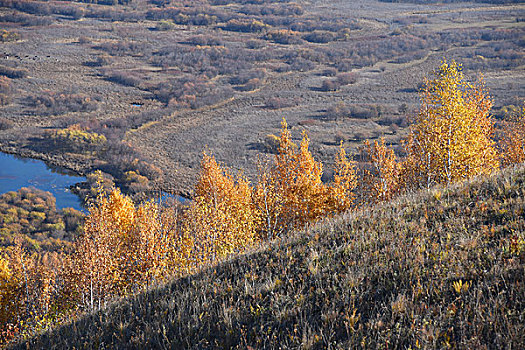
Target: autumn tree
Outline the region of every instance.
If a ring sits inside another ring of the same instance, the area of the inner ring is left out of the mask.
[[[20,332],[26,334],[43,330],[53,324],[53,320],[57,318],[63,311],[59,306],[61,301],[60,296],[64,286],[61,282],[61,260],[62,256],[57,253],[48,253],[40,254],[33,252],[29,253],[24,250],[21,239],[17,239],[15,245],[3,249],[0,253],[0,345],[12,339]]]
[[[364,194],[371,203],[391,200],[400,190],[400,178],[401,166],[397,159],[394,151],[386,146],[385,140],[382,136],[379,141],[374,141],[372,145],[369,140],[364,141],[365,150],[369,159],[370,165],[370,169],[364,169],[363,184],[364,190]]]
[[[347,156],[343,146],[343,143],[341,142],[338,154],[336,156],[334,176],[332,183],[328,185],[328,196],[327,201],[328,205],[327,209],[328,213],[334,214],[343,212],[349,209],[354,205],[355,197],[356,197],[354,191],[358,184],[354,161],[350,161]]]
[[[505,120],[502,141],[502,161],[505,166],[525,162],[525,106],[515,114],[507,115]]]
[[[185,232],[188,241],[193,241],[192,259],[196,260],[194,264],[199,265],[207,261],[212,261],[236,252],[240,252],[258,241],[259,214],[252,202],[252,189],[250,183],[241,175],[235,177],[227,169],[223,169],[217,162],[214,157],[204,153],[201,163],[201,172],[196,188],[194,201],[187,213],[186,218]]]
[[[81,304],[91,309],[101,307],[111,296],[128,294],[150,284],[163,280],[169,276],[180,274],[187,264],[184,244],[180,244],[181,237],[177,234],[176,225],[171,217],[164,215],[156,203],[146,202],[136,206],[129,197],[123,195],[118,189],[114,189],[108,194],[101,190],[97,198],[91,205],[84,226],[84,234],[76,242],[70,268],[72,283],[77,286],[77,298]]]
[[[404,166],[405,179],[409,180],[411,186],[416,185],[428,187],[437,183],[449,183],[476,175],[489,173],[498,168],[498,157],[492,137],[494,123],[489,113],[493,103],[484,86],[482,78],[477,84],[472,84],[466,81],[463,75],[461,66],[454,62],[443,62],[436,73],[434,78],[425,80],[425,86],[421,93],[422,106],[411,129],[410,135],[406,143],[408,156]]]
[[[314,221],[323,216],[346,210],[353,204],[353,190],[356,185],[354,164],[347,159],[342,146],[336,160],[336,168],[334,180],[331,185],[324,184],[321,179],[323,174],[323,164],[315,160],[309,150],[309,137],[304,133],[299,148],[291,141],[291,135],[285,119],[283,119],[278,152],[275,156],[275,164],[259,175],[259,180],[255,192],[257,205],[263,216],[265,235],[271,238]]]

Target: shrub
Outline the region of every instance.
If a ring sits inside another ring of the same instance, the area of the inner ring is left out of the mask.
[[[328,108],[325,114],[325,118],[330,119],[336,119],[351,118],[364,119],[377,118],[381,113],[381,106],[377,105],[370,105],[366,104],[356,105],[347,105],[341,102]]]
[[[49,4],[36,1],[20,1],[14,0],[12,1],[2,1],[2,6],[7,6],[15,9],[19,11],[24,12],[31,14],[42,15],[49,15],[52,13],[51,8]]]
[[[56,147],[58,147],[77,152],[93,151],[100,150],[105,144],[107,140],[105,136],[83,129],[78,125],[74,125],[67,128],[55,131],[50,135]]]
[[[298,33],[290,30],[277,30],[275,31],[271,31],[265,34],[264,39],[272,41],[281,44],[297,44],[301,42],[301,38],[296,34]]]
[[[127,191],[131,193],[142,193],[147,192],[150,188],[150,186],[148,178],[139,174],[134,171],[127,171],[124,175],[123,184]]]
[[[337,81],[338,81],[340,85],[346,85],[353,84],[357,82],[357,74],[355,73],[343,73],[337,76]]]
[[[108,65],[112,63],[112,57],[106,54],[102,54],[98,56],[97,57],[94,62],[90,62],[89,65],[96,66],[100,67]]]
[[[68,6],[60,5],[58,6],[54,6],[52,9],[53,13],[58,14],[65,16],[69,16],[73,18],[74,20],[78,20],[85,16],[85,12],[84,8],[77,6]]]
[[[252,91],[257,89],[262,86],[262,82],[261,79],[255,78],[253,78],[251,79],[243,85],[237,87],[238,90],[243,91]]]
[[[224,29],[231,31],[244,32],[260,32],[270,27],[262,21],[254,20],[243,20],[231,19],[225,24]]]
[[[92,42],[91,38],[88,37],[83,35],[78,38],[78,43],[83,45],[86,44],[90,44]]]
[[[138,52],[148,52],[149,46],[143,42],[129,41],[121,41],[117,42],[107,42],[100,44],[97,48],[104,51],[113,56],[122,56],[130,54],[134,54]]]
[[[263,150],[268,153],[275,154],[277,154],[279,149],[280,142],[280,138],[277,136],[273,134],[270,134],[266,135],[263,141]]]
[[[381,109],[382,108],[378,105],[355,105],[350,107],[350,113],[351,117],[361,119],[365,119],[376,118],[380,115]]]
[[[301,36],[304,40],[315,43],[328,43],[328,42],[336,40],[337,36],[334,33],[326,31],[314,31],[314,32]]]
[[[299,71],[304,72],[312,70],[316,68],[316,63],[306,59],[299,57],[296,58],[285,62],[289,64],[289,69],[295,71]],[[282,66],[285,67],[287,66]]]
[[[336,80],[325,80],[322,82],[321,91],[327,91],[325,92],[331,91],[335,91],[341,86],[339,82]]]
[[[171,30],[175,28],[175,23],[171,20],[162,20],[156,23],[155,29],[159,31],[166,31]]]
[[[339,120],[345,118],[350,117],[351,113],[349,108],[342,102],[341,102],[337,104],[329,107],[326,112],[325,117],[327,119],[335,120]]]
[[[209,35],[195,35],[197,36],[193,36],[188,39],[188,43],[190,43],[194,45],[209,46],[216,46],[223,45],[223,41],[220,38]]]
[[[250,80],[255,79],[262,80],[265,78],[266,74],[266,70],[264,69],[259,69],[250,71],[246,72],[243,72],[231,78],[230,81],[231,84],[238,85],[247,84]]]
[[[7,14],[0,17],[0,22],[5,22],[18,23],[24,26],[45,26],[49,25],[54,21],[49,17],[45,17],[30,15],[15,13]]]
[[[335,77],[337,74],[337,70],[334,68],[328,68],[324,70],[323,69],[322,75],[328,77]]]
[[[265,103],[265,107],[271,109],[278,109],[295,106],[299,104],[299,99],[295,98],[270,97],[272,98],[268,99]]]
[[[0,75],[6,76],[6,77],[14,79],[20,78],[24,78],[28,76],[29,72],[27,69],[23,68],[17,69],[19,68],[13,68],[5,66],[0,66]]]
[[[259,40],[255,40],[251,39],[253,40],[248,40],[246,43],[246,47],[249,49],[259,49],[265,47],[266,43],[265,45],[264,41]]]
[[[14,125],[14,123],[8,119],[4,118],[0,118],[0,130],[7,130],[13,127]]]
[[[142,79],[138,76],[137,75],[127,71],[120,71],[112,70],[105,73],[106,79],[113,82],[123,85],[128,86],[133,86],[135,87],[139,85],[142,81]]]
[[[33,96],[28,99],[29,105],[35,107],[35,113],[43,115],[58,115],[70,112],[90,112],[97,109],[97,104],[88,96],[81,94],[58,93],[49,91],[45,91],[41,96]]]
[[[10,31],[8,31],[4,29],[3,29],[1,30],[0,31],[0,42],[7,42],[16,41],[20,39],[20,35],[18,33]]]
[[[8,94],[12,93],[13,88],[12,87],[12,83],[10,78],[4,76],[0,76],[0,93],[3,94]]]
[[[12,100],[10,96],[6,94],[0,93],[0,106],[4,106],[10,104]]]

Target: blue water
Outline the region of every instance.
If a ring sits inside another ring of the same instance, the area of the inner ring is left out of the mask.
[[[183,204],[186,203],[187,205],[190,200],[187,198],[179,195],[175,195],[170,193],[165,192],[161,192],[161,195],[159,199],[158,197],[158,202],[162,204],[162,203],[166,203],[173,199]]]
[[[62,208],[71,207],[78,210],[82,210],[80,198],[69,191],[69,187],[77,183],[85,181],[83,177],[68,175],[64,173],[50,168],[42,161],[18,157],[8,154],[0,153],[0,193],[12,191],[16,191],[22,187],[34,187],[38,189],[51,192],[56,199],[56,204],[57,208]]]

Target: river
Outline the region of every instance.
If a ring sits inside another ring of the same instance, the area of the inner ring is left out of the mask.
[[[0,153],[0,193],[15,191],[23,187],[34,187],[38,189],[51,192],[56,199],[56,208],[62,208],[71,207],[78,210],[83,210],[79,197],[70,192],[69,187],[77,183],[85,181],[85,177],[76,176],[69,174],[65,171],[49,168],[43,161],[18,157],[10,154]]]

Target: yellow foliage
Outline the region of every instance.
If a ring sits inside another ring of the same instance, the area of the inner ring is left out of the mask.
[[[89,208],[90,213],[85,222],[83,236],[76,242],[71,264],[71,275],[86,306],[92,308],[99,307],[112,295],[122,295],[170,276],[180,274],[185,267],[185,263],[181,261],[181,256],[175,230],[170,218],[162,214],[157,204],[151,202],[147,202],[137,207],[130,198],[124,195],[118,189],[114,189],[107,195],[101,190],[96,200]]]
[[[343,212],[349,209],[353,205],[355,198],[354,190],[357,186],[357,180],[355,168],[355,162],[348,160],[341,141],[339,152],[336,157],[334,178],[332,183],[328,188],[328,202],[329,204],[328,211],[335,213]]]
[[[13,274],[8,261],[2,257],[0,257],[0,324],[7,324],[8,322],[13,320],[13,315],[17,306],[14,302],[17,295],[16,291],[18,284],[18,282]]]
[[[525,106],[515,115],[510,117],[506,122],[505,129],[503,133],[503,140],[502,144],[503,152],[503,161],[504,165],[518,164],[519,163],[525,162]]]
[[[102,147],[107,141],[106,137],[100,134],[88,131],[76,124],[66,128],[57,130],[51,135],[56,144],[63,147],[65,145],[70,148],[74,150],[81,151],[88,149],[94,149]]]
[[[449,183],[476,175],[490,173],[499,166],[498,157],[492,138],[494,122],[488,114],[493,104],[485,89],[482,79],[476,86],[465,81],[460,66],[453,61],[448,64],[445,60],[439,68],[434,79],[425,81],[425,87],[421,94],[422,106],[413,126],[406,144],[408,157],[404,165],[404,177],[413,185],[430,186],[436,183]]]
[[[392,199],[400,190],[400,177],[401,165],[397,162],[395,154],[393,150],[388,148],[385,144],[385,139],[381,137],[380,142],[374,141],[373,146],[367,139],[365,142],[366,150],[370,158],[371,170],[365,169],[363,181],[365,189],[365,194],[371,202],[378,202]]]
[[[204,153],[201,165],[201,172],[199,180],[196,186],[196,196],[194,202],[188,212],[185,229],[187,235],[195,241],[195,258],[201,262],[222,257],[235,252],[239,252],[252,245],[258,240],[257,231],[259,224],[259,215],[252,201],[252,189],[249,182],[242,176],[234,177],[226,170],[222,169],[214,158]]]
[[[291,135],[285,119],[283,119],[278,152],[275,157],[275,163],[271,170],[259,174],[259,180],[255,193],[256,204],[263,216],[264,228],[267,237],[273,237],[293,229],[301,227],[320,218],[320,217],[349,209],[353,203],[354,197],[352,192],[356,185],[354,164],[346,159],[346,155],[342,146],[336,160],[336,172],[333,183],[328,186],[322,182],[323,166],[321,162],[316,162],[309,150],[309,139],[305,132],[298,150],[291,140]]]
[[[58,280],[61,259],[57,253],[48,253],[41,255],[35,253],[29,254],[24,251],[21,245],[22,240],[18,239],[16,245],[5,249],[0,257],[0,344],[10,340],[9,336],[16,336],[10,332],[14,329],[24,332],[43,330],[50,325],[50,320],[61,311],[56,306],[60,301],[58,291],[61,287]]]

